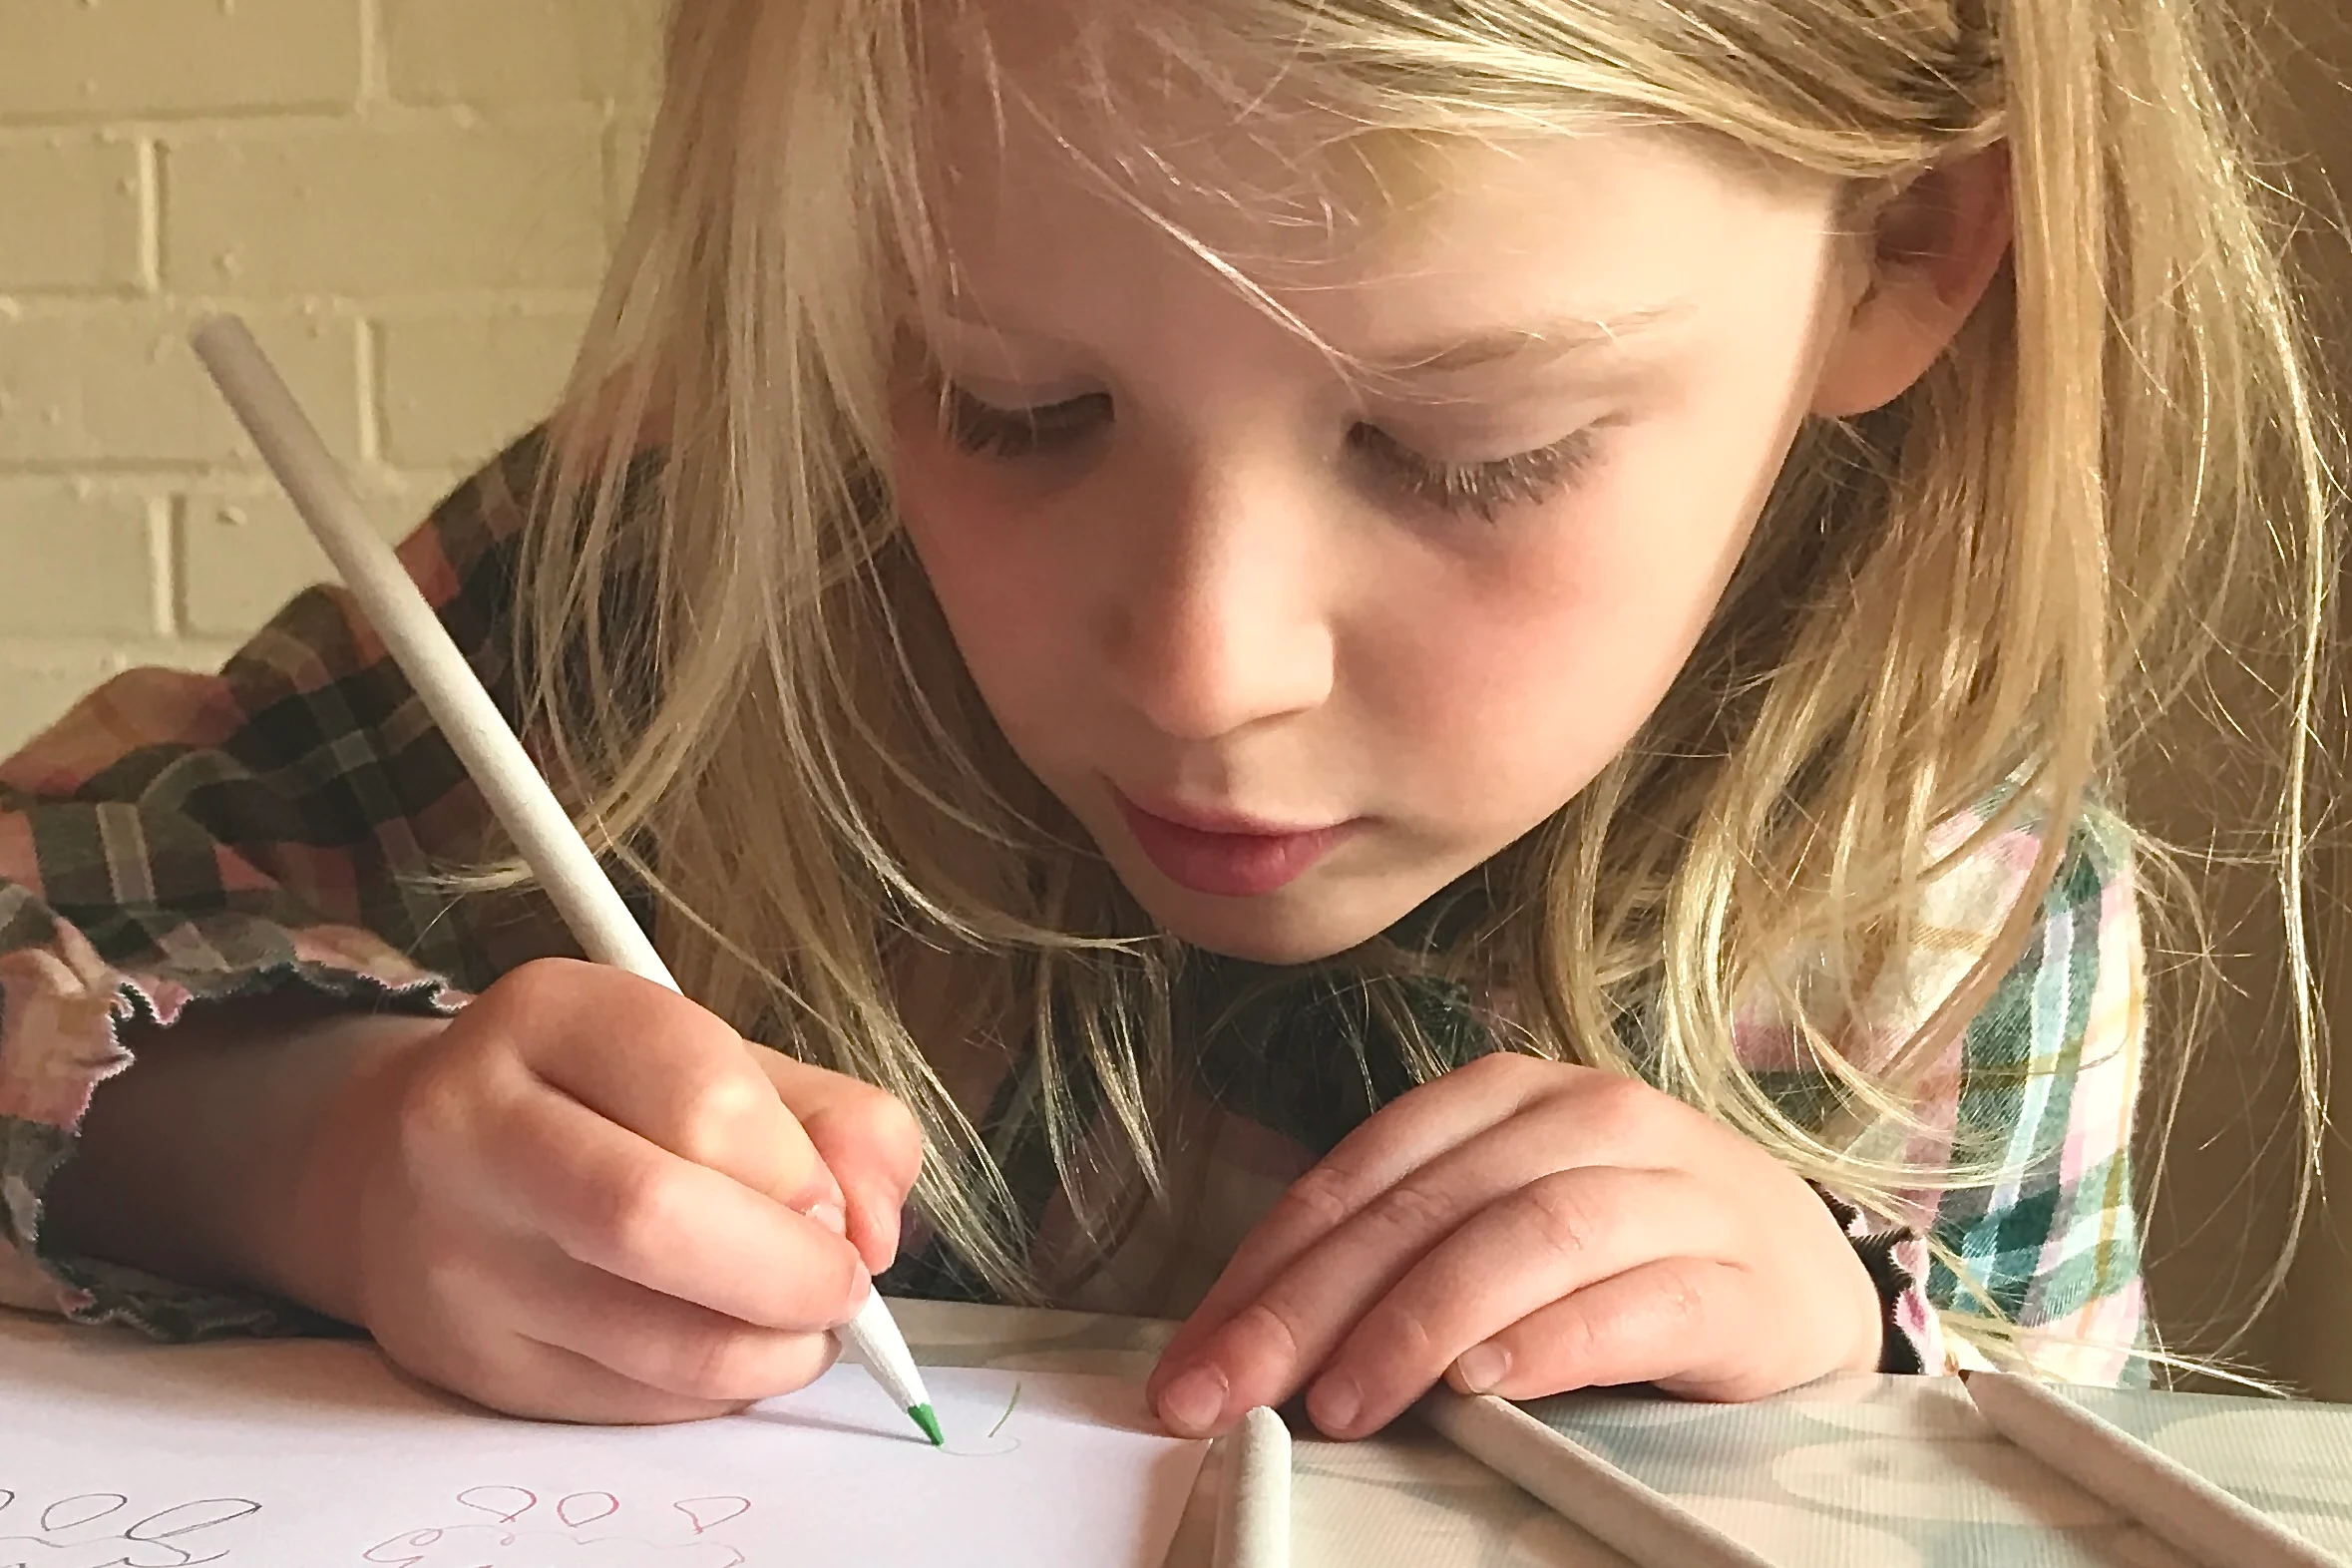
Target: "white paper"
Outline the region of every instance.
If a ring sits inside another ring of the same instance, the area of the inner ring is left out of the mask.
[[[1203,1445],[1158,1434],[1133,1382],[1075,1374],[926,1370],[949,1447],[935,1451],[860,1369],[841,1366],[804,1391],[734,1417],[669,1428],[596,1428],[522,1422],[487,1414],[400,1378],[367,1347],[320,1342],[156,1348],[111,1333],[4,1321],[0,1334],[0,1568],[824,1568],[828,1564],[1158,1568],[1201,1463]]]

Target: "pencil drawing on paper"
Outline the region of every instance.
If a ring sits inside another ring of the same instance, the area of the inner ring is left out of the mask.
[[[969,1441],[951,1439],[939,1451],[951,1456],[963,1458],[1001,1457],[1017,1451],[1021,1445],[1017,1435],[1005,1429],[1019,1403],[1023,1384],[1017,1379],[1013,1384],[1006,1405],[981,1437]]]
[[[662,1508],[627,1503],[615,1492],[589,1489],[545,1496],[519,1485],[487,1484],[460,1491],[454,1501],[475,1518],[406,1532],[369,1548],[359,1560],[376,1568],[738,1568],[747,1561],[740,1551],[710,1534],[750,1511],[750,1499],[729,1494],[673,1500]]]
[[[1022,1388],[1022,1383],[1016,1380],[1004,1411],[990,1428],[986,1435],[989,1439],[993,1439],[1009,1419],[1018,1402]]]
[[[226,1559],[234,1547],[252,1540],[235,1526],[260,1511],[260,1503],[242,1498],[201,1499],[151,1510],[122,1492],[79,1493],[42,1504],[0,1487],[0,1568],[183,1568]]]

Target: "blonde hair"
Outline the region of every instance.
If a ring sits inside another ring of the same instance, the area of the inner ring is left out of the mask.
[[[1413,1025],[1409,984],[1434,973],[1518,997],[1522,1047],[1634,1072],[1628,1020],[1641,1018],[1648,1075],[1815,1177],[1887,1213],[1898,1190],[1969,1177],[1862,1155],[1864,1130],[1907,1121],[1909,1079],[1954,1039],[2022,949],[2079,815],[2116,791],[2121,745],[2190,681],[2246,589],[2287,596],[2293,633],[2279,849],[2310,1135],[2318,1109],[2299,883],[2329,497],[2298,325],[2186,0],[1195,0],[1118,9],[1075,35],[1072,101],[1116,125],[1121,79],[1086,44],[1110,38],[1244,109],[1264,83],[1355,132],[1510,138],[1612,123],[1695,127],[1719,143],[1848,182],[1860,204],[1944,159],[2005,146],[2017,219],[2012,265],[1947,356],[1888,410],[1803,435],[1711,631],[1644,736],[1545,828],[1487,869],[1491,913],[1458,952],[1414,955],[1374,943],[1338,966],[1427,1073],[1441,1064]],[[906,0],[676,0],[663,99],[634,212],[578,371],[522,580],[529,721],[577,794],[582,822],[659,894],[662,939],[688,991],[753,1032],[892,1089],[920,1113],[935,1148],[918,1200],[978,1279],[1013,1300],[1054,1293],[1015,1243],[1010,1189],[922,1044],[932,1038],[1037,1053],[1040,1117],[1081,1217],[1100,1239],[1116,1204],[1080,1167],[1081,1096],[1103,1108],[1143,1188],[1158,1179],[1153,1120],[1181,1070],[1170,1002],[1183,960],[1010,756],[965,676],[892,515],[883,473],[887,395],[904,315],[948,264],[925,199],[939,163],[926,110],[960,71],[1008,115],[1048,113],[1000,70],[978,11]],[[1937,872],[1983,839],[1931,856],[1928,830],[1991,798],[2051,826],[2025,894],[1961,982],[1890,1059],[1866,1059],[1847,1042],[1853,1007]],[[1831,1116],[1798,1121],[1734,1055],[1735,1012],[1772,995],[1835,1090]],[[1792,952],[1838,984],[1791,984]]]

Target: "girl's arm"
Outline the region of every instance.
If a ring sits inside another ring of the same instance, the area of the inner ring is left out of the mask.
[[[1147,1390],[1166,1420],[1188,1433],[1218,1432],[1244,1409],[1306,1392],[1310,1416],[1337,1437],[1376,1430],[1441,1375],[1462,1390],[1524,1399],[1589,1385],[1643,1381],[1709,1400],[1760,1397],[1833,1372],[1943,1370],[1929,1306],[1967,1308],[1920,1236],[1854,1234],[1850,1214],[1732,1129],[1645,1083],[1575,1065],[1498,1052],[1408,1091],[1367,1117],[1297,1182],[1250,1234],[1163,1357]],[[1906,1206],[1989,1295],[2027,1361],[2045,1374],[2116,1380],[2139,1337],[2138,1259],[2125,1156],[2140,1034],[2137,925],[2124,856],[2094,822],[2072,845],[2035,937],[1922,1098],[1925,1119],[1951,1112],[1992,1142],[1963,1150],[1966,1166],[1989,1155],[2002,1171],[1993,1181]],[[1952,869],[1922,912],[1925,937],[1896,995],[1927,1008],[1970,964],[1971,939],[1999,929],[2040,850],[2034,830],[2017,828]],[[1912,1159],[1940,1167],[1949,1148],[1913,1148]]]
[[[154,1265],[193,1265],[196,1278],[222,1283],[240,1275],[210,1241],[169,1242],[166,1208],[135,1215],[115,1171],[129,1160],[196,1161],[218,1115],[262,1129],[254,1084],[286,1068],[284,1048],[320,1042],[307,1026],[288,1035],[258,999],[281,992],[307,998],[291,1008],[434,1018],[514,965],[565,946],[530,906],[453,900],[426,885],[429,873],[480,852],[487,814],[400,675],[341,591],[317,588],[298,596],[214,676],[143,668],[111,680],[0,768],[0,1300],[94,1322],[121,1322],[163,1337],[307,1327],[314,1321],[258,1294],[158,1279]],[[543,443],[528,437],[452,496],[401,550],[460,644],[501,690],[514,564]],[[50,1179],[77,1154],[86,1125],[99,1161],[62,1231],[43,1233]],[[134,1157],[121,1142],[168,1130],[188,1137]],[[263,1137],[221,1152],[231,1170],[274,1147]],[[178,1129],[170,1107],[184,1094],[205,1124]],[[191,1056],[148,1072],[185,1040]],[[86,1124],[96,1096],[111,1103]]]
[[[447,1027],[441,1019],[353,1011],[299,990],[244,1001],[225,1001],[197,1009],[166,1035],[148,1026],[126,1031],[140,1067],[95,1098],[76,1135],[73,1156],[45,1190],[39,1241],[46,1252],[63,1257],[107,1260],[164,1279],[229,1296],[256,1290],[352,1324],[360,1321],[346,1258],[349,1202],[334,1154],[352,1116],[403,1053]]]

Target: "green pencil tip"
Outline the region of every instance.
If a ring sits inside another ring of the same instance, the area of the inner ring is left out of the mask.
[[[937,1416],[932,1406],[927,1403],[911,1407],[908,1412],[936,1448],[944,1445],[944,1435]]]

